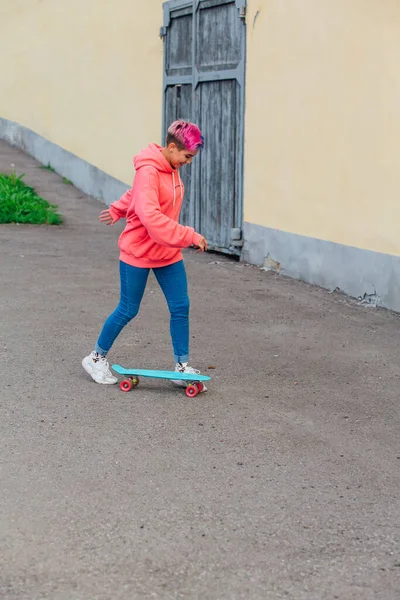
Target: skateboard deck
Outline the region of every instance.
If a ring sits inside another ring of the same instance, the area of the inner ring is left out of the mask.
[[[205,375],[197,374],[181,373],[173,371],[152,370],[138,369],[127,369],[115,363],[112,368],[116,373],[127,377],[120,384],[120,389],[125,392],[127,392],[138,386],[140,377],[181,381],[187,382],[186,391],[186,395],[189,397],[194,397],[203,390],[203,386],[202,382],[210,381],[210,377]]]

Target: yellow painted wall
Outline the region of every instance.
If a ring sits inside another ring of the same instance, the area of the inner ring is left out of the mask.
[[[248,0],[248,17],[245,174],[245,221],[303,235],[400,256],[400,0]]]
[[[163,17],[161,0],[1,0],[0,8],[0,117],[12,120],[27,127],[120,180],[131,184],[133,172],[132,155],[151,141],[160,141],[162,116],[162,66],[163,44],[158,35]]]

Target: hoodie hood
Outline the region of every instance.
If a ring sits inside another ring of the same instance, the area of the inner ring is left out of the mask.
[[[167,160],[163,155],[161,151],[163,148],[157,144],[153,143],[144,149],[138,154],[134,158],[134,166],[136,171],[145,166],[151,166],[157,169],[158,171],[166,173],[175,173],[176,171],[172,167]]]
[[[178,171],[172,167],[164,156],[161,151],[163,148],[157,144],[153,143],[134,157],[134,166],[136,171],[139,171],[141,168],[150,166],[157,169],[160,172],[172,175],[171,182],[171,188],[173,192],[173,205],[175,208],[176,200],[176,185],[179,185],[180,191],[181,203],[183,198],[183,185]]]

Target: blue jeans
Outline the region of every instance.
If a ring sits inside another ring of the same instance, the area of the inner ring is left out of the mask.
[[[165,296],[170,312],[170,329],[175,360],[177,362],[187,362],[189,358],[189,312],[190,304],[188,294],[186,271],[183,260],[171,265],[153,269],[156,278]],[[95,351],[102,355],[106,355],[124,326],[135,317],[138,313],[147,282],[150,269],[134,267],[120,261],[120,276],[121,290],[120,301],[114,312],[107,318],[95,347]]]

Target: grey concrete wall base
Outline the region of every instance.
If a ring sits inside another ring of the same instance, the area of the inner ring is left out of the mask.
[[[246,222],[243,227],[244,243],[242,258],[246,261],[303,281],[332,290],[338,288],[352,297],[364,297],[366,301],[400,312],[400,257],[393,256],[280,231]]]
[[[44,165],[50,164],[58,174],[67,178],[79,189],[86,193],[104,201],[108,205],[117,199],[128,189],[128,185],[114,178],[82,159],[47,140],[33,131],[7,119],[0,118],[0,138],[32,156]]]

